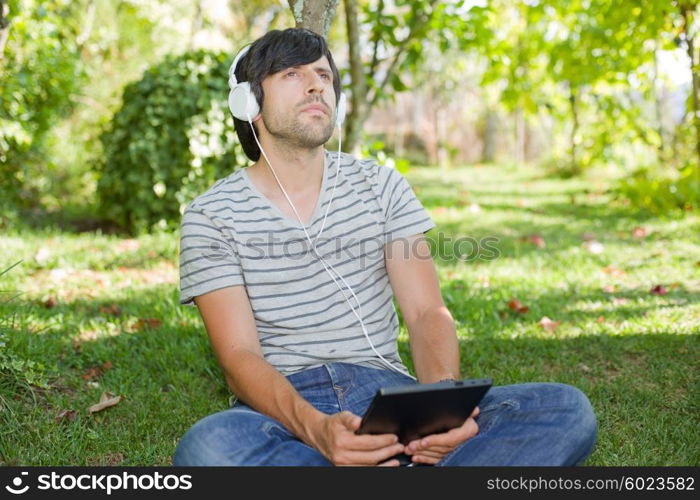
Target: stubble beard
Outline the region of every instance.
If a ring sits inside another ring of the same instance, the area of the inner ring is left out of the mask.
[[[321,118],[313,117],[308,124],[303,123],[298,112],[294,115],[285,117],[271,113],[262,113],[262,119],[265,127],[271,136],[293,148],[313,149],[324,144],[329,140],[333,133],[334,127],[333,121],[329,119],[327,123],[322,123]]]

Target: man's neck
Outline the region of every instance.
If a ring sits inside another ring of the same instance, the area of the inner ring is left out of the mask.
[[[263,147],[272,167],[284,189],[290,196],[319,189],[321,185],[324,171],[324,150],[322,146],[313,149],[280,147],[280,145],[262,143]],[[260,159],[248,169],[253,172],[257,181],[262,184],[263,189],[269,192],[280,192],[277,182],[264,157],[261,153]]]

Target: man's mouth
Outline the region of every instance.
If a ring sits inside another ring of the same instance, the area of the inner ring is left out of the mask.
[[[304,112],[317,113],[328,114],[328,112],[326,108],[327,107],[322,104],[318,103],[314,104],[311,104],[304,107],[303,107],[301,111]]]

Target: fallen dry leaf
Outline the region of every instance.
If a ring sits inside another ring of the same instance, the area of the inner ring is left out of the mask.
[[[655,285],[650,291],[651,294],[656,295],[665,295],[669,292],[668,291],[663,285]]]
[[[543,248],[547,246],[546,245],[545,241],[540,235],[536,234],[529,236],[529,241],[533,244],[539,248]]]
[[[596,320],[598,323],[602,323],[605,322],[605,318],[603,316],[599,316]]]
[[[445,212],[446,210],[446,208],[442,206],[438,206],[433,209],[436,214],[441,214]]]
[[[103,392],[98,403],[89,407],[87,411],[91,414],[98,412],[110,407],[114,406],[124,399],[122,395],[116,396],[110,392]]]
[[[56,306],[56,299],[53,297],[49,297],[43,304],[45,308],[50,309]]]
[[[591,241],[596,239],[596,235],[593,233],[588,232],[581,235],[582,240],[585,241]]]
[[[643,238],[647,236],[648,236],[649,232],[647,228],[640,226],[636,226],[632,231],[632,233],[633,237],[638,238]]]
[[[115,304],[113,304],[109,306],[100,306],[99,308],[99,312],[103,314],[107,314],[115,316],[117,316],[121,315],[121,310],[119,306]]]
[[[74,410],[64,410],[59,411],[54,418],[55,422],[59,423],[64,421],[68,421],[70,422],[74,421],[77,417],[77,412]]]
[[[620,305],[625,304],[630,302],[630,300],[626,298],[621,298],[616,297],[612,299],[614,300],[613,301],[616,305]]]
[[[608,293],[614,293],[615,291],[615,286],[613,285],[607,285],[602,288],[603,292]]]
[[[529,307],[524,305],[517,299],[511,299],[508,303],[508,307],[513,311],[519,314],[524,314],[528,312],[529,311]]]
[[[601,254],[604,250],[605,248],[603,244],[595,240],[586,241],[583,245],[585,249],[591,253],[596,254]]]
[[[616,277],[622,276],[626,274],[626,272],[612,265],[603,268],[600,270],[604,273]]]
[[[145,328],[155,328],[159,327],[162,323],[161,319],[153,318],[141,318],[136,321],[130,325],[129,330],[131,333],[141,330]]]
[[[101,370],[97,367],[90,367],[87,372],[80,376],[85,380],[93,380],[97,378],[101,375]]]
[[[546,316],[543,316],[537,324],[544,329],[550,332],[554,332],[557,329],[561,322],[552,320]]]
[[[87,372],[80,376],[85,380],[94,380],[98,378],[106,371],[112,368],[113,364],[109,361],[107,361],[101,364],[103,365],[97,365],[89,368]]]
[[[588,373],[592,371],[592,369],[588,366],[583,363],[579,363],[578,366],[581,371]]]

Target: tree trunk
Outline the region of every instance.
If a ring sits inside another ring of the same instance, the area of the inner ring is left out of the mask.
[[[482,160],[483,163],[492,163],[495,161],[497,144],[496,144],[498,128],[497,118],[495,113],[491,108],[487,108],[486,113],[483,141],[484,145],[483,147]]]
[[[693,111],[692,116],[696,134],[696,153],[698,157],[697,176],[700,181],[700,79],[697,69],[700,62],[698,62],[694,45],[695,39],[690,32],[693,19],[694,2],[689,2],[681,6],[681,12],[684,22],[684,30],[686,38],[686,47],[690,62],[692,82],[691,90]]]
[[[345,0],[345,14],[347,30],[350,71],[352,92],[350,98],[351,111],[345,126],[345,138],[346,150],[352,152],[359,142],[363,124],[366,119],[367,103],[367,84],[361,54],[358,13],[358,0]]]
[[[659,85],[660,79],[659,79],[658,56],[657,58],[658,42],[654,49],[654,51],[652,88],[654,99],[657,123],[658,127],[657,133],[659,134],[658,159],[659,165],[663,167],[666,162],[665,145],[665,135],[663,119],[664,118],[662,97],[660,94]],[[663,87],[663,82],[660,83]]]
[[[570,138],[571,142],[571,169],[574,174],[579,173],[580,169],[578,164],[577,151],[577,147],[579,127],[579,120],[577,104],[577,90],[574,86],[570,85],[570,91],[569,100],[573,121],[572,129]]]
[[[293,14],[298,28],[306,28],[327,38],[328,32],[338,4],[340,0],[289,0],[290,8]]]
[[[524,165],[525,161],[525,121],[523,107],[518,106],[515,111],[515,160],[517,165],[520,166]]]
[[[0,0],[0,60],[3,60],[4,48],[6,43],[9,35],[10,21],[6,18],[9,13],[9,6],[6,0]]]

